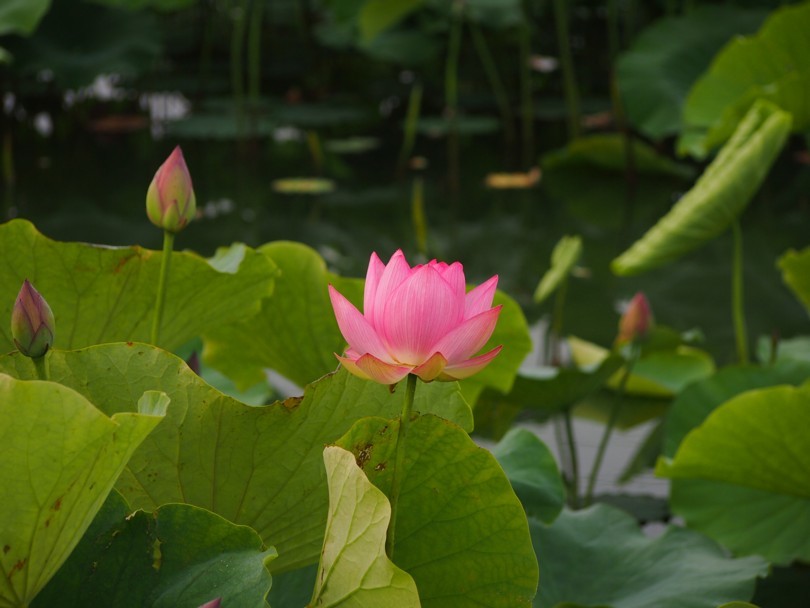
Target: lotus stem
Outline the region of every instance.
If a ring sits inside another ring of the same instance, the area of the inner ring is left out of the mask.
[[[254,108],[258,105],[260,95],[261,75],[261,51],[262,29],[262,16],[264,4],[264,0],[253,0],[248,35],[248,93],[250,101]]]
[[[569,139],[574,139],[580,135],[580,105],[578,88],[576,82],[568,28],[567,0],[554,0],[554,7],[558,49],[564,81],[564,85],[568,122]]]
[[[420,176],[416,176],[413,181],[411,203],[411,213],[414,232],[418,252],[423,256],[427,257],[427,222],[425,214],[424,195],[424,179]]]
[[[455,0],[452,9],[452,19],[445,70],[445,93],[446,111],[449,122],[449,130],[447,142],[448,158],[448,168],[450,188],[454,201],[458,194],[459,186],[460,160],[458,122],[458,68],[461,44],[463,17],[463,1]]]
[[[403,175],[409,159],[413,151],[416,135],[416,129],[421,110],[421,104],[423,88],[421,83],[415,82],[412,87],[409,95],[409,99],[404,129],[404,135],[398,161],[397,173],[400,177]]]
[[[407,431],[410,421],[414,401],[417,379],[417,375],[409,374],[407,378],[406,390],[397,438],[395,457],[395,466],[392,476],[392,483],[390,500],[391,508],[391,515],[386,542],[386,553],[389,559],[393,559],[395,544],[395,533],[399,496],[401,489]]]
[[[246,14],[249,0],[236,1],[233,10],[234,23],[231,40],[230,61],[232,91],[236,108],[237,122],[241,132],[244,96],[244,86],[243,52],[247,18]]]
[[[555,296],[553,316],[549,343],[549,359],[552,366],[558,367],[562,364],[559,346],[560,340],[563,330],[564,309],[567,292],[568,281],[566,277],[562,282],[557,289]]]
[[[594,491],[596,482],[606,451],[607,445],[618,420],[621,410],[626,392],[626,386],[639,355],[639,350],[636,342],[634,341],[631,346],[631,351],[629,360],[622,375],[618,389],[617,395],[612,404],[607,424],[603,432],[598,448],[596,456],[588,481],[584,502],[585,507],[592,504]]]
[[[732,312],[734,323],[737,352],[739,362],[742,366],[749,362],[748,352],[748,345],[746,324],[744,308],[744,279],[743,250],[742,235],[739,220],[735,220],[732,224],[733,242],[732,300]]]
[[[565,410],[563,414],[571,468],[571,479],[570,484],[571,494],[569,498],[569,502],[572,507],[576,509],[579,505],[579,470],[578,457],[576,449],[576,444],[573,426],[571,409],[570,407]]]
[[[168,281],[175,234],[166,230],[164,233],[164,239],[161,264],[155,308],[151,333],[151,343],[157,347],[160,331],[165,302],[166,288]]]
[[[47,358],[49,353],[47,351],[44,356],[37,357],[33,357],[32,360],[36,370],[38,380],[50,381],[49,366]]]
[[[534,154],[534,110],[531,83],[532,79],[531,64],[531,33],[528,8],[524,5],[524,22],[519,28],[519,36],[520,50],[519,57],[521,62],[519,71],[520,77],[521,112],[522,136],[522,161],[525,169],[535,165]]]
[[[477,24],[469,21],[469,26],[475,48],[479,56],[481,63],[491,87],[501,114],[504,125],[504,131],[507,143],[507,147],[511,148],[515,140],[514,119],[507,94],[496,63],[488,46],[484,35]]]

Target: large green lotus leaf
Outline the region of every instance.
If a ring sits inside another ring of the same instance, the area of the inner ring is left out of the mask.
[[[266,566],[276,555],[275,548],[265,548],[259,535],[249,527],[236,525],[206,510],[189,505],[177,504],[164,505],[152,513],[137,511],[133,515],[120,494],[113,492],[71,556],[31,607],[83,608],[90,606],[106,606],[120,608],[195,608],[215,598],[222,598],[222,605],[249,608],[265,608],[265,597],[271,587],[271,578]]]
[[[810,388],[780,386],[749,391],[731,399],[712,412],[700,426],[688,434],[681,443],[673,459],[659,462],[657,473],[673,478],[694,478],[720,481],[802,499],[810,503],[810,444],[807,440],[806,429],[810,427]]]
[[[27,277],[50,304],[56,319],[55,344],[56,348],[78,348],[103,342],[149,340],[162,253],[137,247],[118,248],[77,243],[56,242],[41,235],[29,221],[15,220],[0,226],[0,257],[16,262],[3,265],[0,271],[0,318],[9,318],[18,290]],[[173,350],[211,327],[253,314],[259,309],[260,301],[272,293],[275,267],[270,260],[244,245],[239,244],[222,250],[210,261],[188,252],[173,253],[160,345]],[[3,323],[0,327],[0,350],[13,350],[9,326]]]
[[[543,276],[536,289],[533,298],[535,303],[542,303],[566,280],[581,256],[582,250],[582,239],[578,236],[563,236],[554,247],[551,257],[551,266]]]
[[[281,272],[274,297],[263,301],[261,310],[257,315],[226,325],[222,325],[206,333],[203,359],[233,379],[241,389],[263,378],[265,368],[273,369],[301,386],[335,369],[337,363],[334,354],[343,352],[346,343],[337,326],[327,287],[330,283],[362,311],[363,280],[343,278],[328,272],[324,261],[316,251],[302,244],[290,242],[275,242],[263,246],[260,250],[277,264]],[[472,404],[482,389],[487,386],[506,393],[511,386],[520,364],[531,347],[527,324],[519,305],[506,295],[497,292],[493,303],[503,305],[498,324],[484,351],[504,344],[504,349],[484,371],[461,383],[466,398]]]
[[[715,54],[732,36],[754,32],[766,16],[765,11],[745,9],[735,6],[699,6],[683,15],[658,20],[639,34],[630,48],[619,56],[616,66],[617,85],[622,95],[623,107],[629,120],[644,134],[655,139],[678,133],[683,129],[681,115],[683,104],[692,85],[708,67]]]
[[[15,33],[29,36],[36,28],[42,18],[48,10],[51,4],[51,0],[4,0],[0,5],[0,35]]]
[[[538,569],[528,532],[526,516],[501,467],[489,452],[477,446],[459,426],[431,415],[414,417],[408,428],[397,520],[393,561],[412,576],[419,590],[421,605],[425,608],[452,606],[456,608],[481,607],[515,608],[530,605],[537,587]],[[337,444],[352,451],[370,481],[389,496],[399,422],[377,418],[367,418],[357,422]]]
[[[702,424],[712,411],[722,403],[745,391],[783,384],[800,385],[810,378],[810,362],[786,360],[769,366],[756,366],[752,365],[727,367],[708,377],[693,383],[682,390],[674,400],[666,418],[663,454],[672,458],[685,436],[693,429]]]
[[[135,408],[135,399],[129,395],[128,407],[136,412],[119,413],[108,418],[77,392],[54,382],[21,381],[0,373],[0,443],[3,447],[3,457],[0,463],[0,539],[0,606],[26,607],[59,568],[79,541],[135,449],[163,418],[168,400],[165,395],[152,392],[145,394]]]
[[[637,274],[661,266],[702,245],[725,231],[743,210],[759,188],[790,132],[791,116],[769,102],[759,101],[750,109],[729,140],[692,188],[673,206],[671,210],[626,251],[611,262],[611,269],[618,275]]]
[[[536,517],[545,523],[549,523],[555,519],[565,504],[565,488],[557,464],[551,451],[534,433],[524,428],[512,428],[497,445],[492,448],[492,453],[503,468],[515,492],[529,515]]]
[[[792,250],[787,251],[778,261],[778,265],[782,272],[784,282],[790,287],[808,311],[810,311],[810,246],[799,252]]]
[[[800,131],[810,126],[810,105],[806,90],[810,79],[810,38],[806,35],[810,27],[810,5],[803,3],[795,6],[783,7],[772,14],[756,35],[736,38],[724,47],[714,60],[710,68],[692,88],[684,106],[684,120],[687,127],[716,128],[722,131],[729,129],[721,123],[742,115],[762,96],[771,99],[794,117],[794,129]],[[698,153],[705,152],[705,148],[698,143],[694,150]]]
[[[279,549],[280,557],[270,566],[273,571],[296,568],[316,561],[321,548],[328,503],[322,459],[323,446],[339,438],[357,419],[371,415],[396,416],[402,406],[402,391],[391,394],[388,387],[359,379],[343,371],[325,377],[307,388],[303,396],[260,407],[247,406],[207,386],[180,358],[145,344],[108,344],[77,351],[53,351],[50,356],[51,378],[84,394],[108,414],[130,410],[133,396],[147,389],[161,389],[173,399],[165,421],[134,454],[116,487],[134,508],[150,510],[169,502],[183,502],[209,509],[231,521],[253,527],[267,543]],[[473,417],[456,384],[434,383],[420,387],[415,404],[416,411],[431,412],[471,428]],[[0,370],[25,378],[33,377],[35,370],[29,359],[16,354],[0,358]]]
[[[599,607],[620,608],[714,608],[725,601],[750,599],[754,591],[755,577],[767,575],[767,564],[760,558],[729,559],[722,548],[702,535],[679,527],[669,526],[661,536],[653,539],[644,535],[633,518],[622,511],[606,505],[598,504],[580,511],[564,510],[550,527],[531,519],[532,540],[543,569],[543,580],[533,606],[539,608],[554,608],[563,605],[572,608]]]
[[[311,607],[363,608],[369,606],[384,606],[392,608],[418,608],[420,604],[416,586],[413,579],[389,560],[385,553],[385,543],[391,508],[385,495],[368,480],[356,463],[352,453],[339,447],[332,446],[325,448],[323,456],[328,482],[330,504],[323,549]]]

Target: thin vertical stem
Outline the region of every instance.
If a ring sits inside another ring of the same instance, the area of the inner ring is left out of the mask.
[[[458,122],[458,70],[462,33],[463,15],[463,0],[455,0],[453,4],[452,19],[445,70],[445,91],[446,113],[449,122],[448,145],[448,169],[450,189],[454,199],[457,195],[459,188],[460,160]]]
[[[532,94],[531,49],[531,30],[529,20],[529,12],[524,4],[524,21],[519,27],[519,38],[520,50],[519,54],[520,66],[519,72],[520,78],[521,113],[522,137],[522,162],[525,169],[535,165],[534,152],[534,108]]]
[[[740,364],[747,364],[749,360],[748,355],[748,345],[744,305],[744,278],[743,251],[742,234],[738,218],[732,223],[733,239],[733,260],[732,283],[732,311],[734,323],[737,352]]]
[[[552,366],[560,366],[562,362],[559,348],[560,340],[563,330],[564,309],[567,292],[568,281],[566,277],[562,282],[557,289],[555,296],[554,309],[550,337],[549,351],[550,353],[549,359]]]
[[[262,17],[264,5],[264,0],[253,0],[251,16],[248,34],[248,96],[251,102],[255,107],[258,103],[260,95],[261,77],[261,51],[262,29]]]
[[[395,466],[392,476],[392,483],[390,500],[391,508],[391,515],[386,542],[386,553],[389,559],[393,558],[395,543],[395,532],[399,497],[401,489],[407,431],[410,421],[414,401],[417,379],[417,375],[409,374],[407,378],[406,390],[397,438],[395,457]]]
[[[427,258],[427,224],[424,201],[424,181],[422,177],[417,175],[413,180],[411,203],[411,214],[415,238],[418,252]]]
[[[233,28],[231,40],[230,58],[231,82],[233,96],[236,108],[237,121],[241,130],[245,86],[243,61],[245,34],[247,18],[246,14],[249,0],[235,0],[235,5],[232,9],[233,21]]]
[[[165,302],[166,290],[170,269],[170,264],[173,248],[175,234],[169,231],[164,231],[164,239],[160,273],[158,283],[158,289],[151,333],[151,344],[158,345],[160,331]]]
[[[584,502],[585,506],[589,506],[592,502],[593,498],[593,493],[598,475],[602,465],[608,443],[617,422],[625,396],[627,383],[633,368],[638,358],[638,350],[637,345],[633,343],[629,360],[620,381],[616,397],[612,403],[608,421],[602,435],[598,448],[595,460],[588,481]]]
[[[478,25],[471,21],[468,25],[472,36],[473,42],[485,73],[490,84],[504,124],[504,131],[507,142],[507,146],[511,148],[515,140],[515,134],[514,119],[508,97],[496,63],[487,44],[486,39]]]
[[[47,351],[43,356],[39,357],[33,357],[32,360],[34,364],[37,374],[37,378],[40,380],[46,381],[50,380],[49,369],[49,364],[47,358],[49,353]]]
[[[571,407],[568,407],[563,414],[564,418],[566,435],[571,466],[571,494],[569,498],[569,504],[574,508],[578,508],[579,504],[579,468],[575,437],[573,428]]]
[[[408,160],[412,154],[416,137],[416,129],[421,110],[421,104],[423,89],[422,84],[418,81],[413,84],[410,92],[405,124],[403,140],[399,156],[397,170],[399,177],[403,176]]]
[[[578,137],[580,130],[580,109],[579,94],[575,76],[568,25],[567,0],[554,0],[555,21],[558,47],[564,81],[564,85],[568,122],[569,140]]]

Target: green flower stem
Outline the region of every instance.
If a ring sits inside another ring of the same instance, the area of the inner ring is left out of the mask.
[[[418,81],[413,84],[410,93],[404,129],[404,135],[399,155],[397,170],[398,176],[403,177],[409,159],[413,151],[416,138],[416,133],[417,125],[421,111],[421,105],[423,89],[422,84]]]
[[[584,505],[588,506],[592,503],[593,497],[593,493],[598,475],[606,452],[607,445],[617,422],[623,403],[626,392],[626,386],[639,355],[639,350],[636,342],[632,342],[630,357],[620,381],[617,395],[612,405],[608,421],[600,441],[596,457],[590,474],[585,496]]]
[[[525,1],[523,7],[524,16],[523,23],[519,27],[518,35],[520,48],[519,55],[520,67],[519,71],[520,85],[520,108],[522,131],[522,161],[524,169],[534,166],[536,162],[534,155],[534,109],[532,93],[531,42],[530,13]]]
[[[461,46],[464,4],[461,0],[455,0],[452,6],[452,18],[445,69],[445,94],[446,112],[449,123],[449,129],[447,141],[448,169],[450,189],[454,201],[459,192],[460,155],[458,125],[458,71]]]
[[[395,458],[395,466],[392,477],[392,485],[390,498],[391,514],[386,542],[386,553],[389,559],[393,558],[395,539],[395,530],[399,497],[402,479],[402,469],[404,465],[405,448],[407,431],[410,421],[414,400],[417,380],[417,376],[409,373],[407,380],[405,396],[397,438]]]
[[[158,289],[151,333],[151,344],[158,345],[160,331],[165,301],[166,289],[170,268],[170,263],[172,254],[175,235],[169,231],[164,231],[164,239],[160,273],[158,285]]]
[[[511,147],[515,140],[514,119],[507,94],[496,63],[488,46],[484,35],[478,25],[472,22],[468,23],[473,42],[480,59],[502,117],[507,146]]]
[[[568,131],[569,139],[574,139],[579,136],[580,128],[580,108],[579,93],[575,77],[568,25],[568,3],[564,0],[554,0],[554,8],[558,50],[564,82],[565,97],[568,117]]]
[[[579,468],[577,451],[572,420],[572,412],[570,407],[564,411],[564,417],[565,429],[569,453],[569,457],[571,468],[571,475],[569,503],[574,508],[578,508],[579,504]]]
[[[739,220],[735,220],[732,225],[733,229],[733,261],[732,284],[732,311],[734,322],[737,352],[740,365],[748,364],[748,342],[744,309],[743,286],[743,254],[742,235]]]
[[[47,358],[49,353],[47,351],[44,356],[38,357],[33,357],[32,360],[34,364],[37,374],[37,378],[41,380],[46,381],[50,380],[49,370],[49,366]]]
[[[550,355],[549,359],[552,366],[559,367],[561,364],[560,343],[563,331],[564,310],[567,291],[568,280],[566,277],[558,287],[555,296],[553,316],[552,324],[550,334]]]

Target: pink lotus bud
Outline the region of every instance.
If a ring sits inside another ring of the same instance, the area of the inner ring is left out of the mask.
[[[412,372],[426,382],[462,380],[480,371],[501,351],[502,345],[476,357],[494,331],[501,306],[491,307],[498,278],[494,277],[467,293],[463,268],[459,262],[449,264],[434,261],[411,268],[401,251],[397,251],[386,266],[375,253],[371,257],[365,284],[363,314],[330,285],[329,292],[339,327],[349,346],[344,356],[336,356],[348,371],[362,378],[391,386]]]
[[[177,146],[168,158],[158,169],[148,189],[146,200],[147,215],[152,223],[165,230],[175,233],[182,229],[194,218],[196,211],[196,201],[191,178],[180,147]]]
[[[15,344],[20,352],[28,357],[37,358],[43,356],[53,344],[54,338],[54,317],[50,307],[43,297],[34,288],[26,278],[19,293],[12,311],[11,332]]]
[[[632,299],[621,318],[619,325],[619,332],[616,342],[619,344],[645,339],[653,324],[653,317],[649,302],[643,293],[638,292]]]
[[[199,608],[220,608],[221,600],[221,598],[217,598],[215,599],[210,601],[200,606]]]

